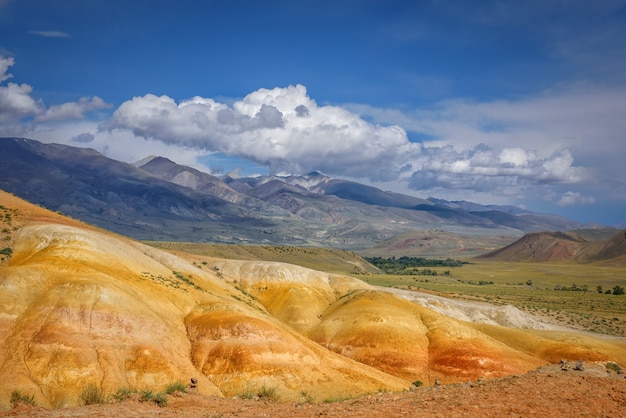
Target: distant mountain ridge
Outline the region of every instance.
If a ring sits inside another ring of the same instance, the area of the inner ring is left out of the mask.
[[[319,246],[352,249],[367,248],[403,233],[418,230],[440,230],[472,236],[497,235],[520,236],[529,231],[578,229],[584,227],[580,223],[557,216],[534,213],[511,207],[485,206],[463,202],[449,202],[438,199],[426,199],[385,191],[363,184],[329,177],[317,172],[302,175],[237,178],[227,175],[220,178],[193,168],[180,165],[162,157],[150,156],[135,164],[128,164],[108,158],[94,150],[16,138],[0,138],[0,188],[32,202],[94,224],[138,239],[230,243]]]
[[[492,210],[508,213],[513,215],[517,215],[525,213],[533,213],[521,208],[509,205],[482,205],[466,201],[448,201],[431,197],[428,200],[435,204],[446,206],[453,208],[461,209],[472,212],[494,211]]]

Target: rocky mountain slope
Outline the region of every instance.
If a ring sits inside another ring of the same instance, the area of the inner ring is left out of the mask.
[[[372,287],[354,278],[324,273],[284,263],[220,259],[194,254],[171,254],[40,208],[1,192],[2,229],[7,248],[0,269],[0,408],[8,410],[11,391],[34,395],[37,404],[49,407],[79,405],[81,392],[91,383],[110,394],[121,388],[159,391],[172,382],[197,378],[199,394],[230,397],[266,386],[275,389],[282,400],[300,400],[303,392],[317,400],[403,390],[419,379],[426,385],[506,376],[525,372],[561,359],[626,363],[626,341],[558,331],[508,328],[483,321],[469,322],[449,317],[412,301]]]
[[[0,138],[0,188],[48,208],[137,239],[203,242],[317,246],[350,249],[364,249],[408,231],[435,229],[472,236],[503,235],[518,237],[529,231],[581,228],[580,224],[570,220],[506,207],[485,207],[480,205],[421,198],[383,191],[374,187],[329,177],[316,173],[300,176],[270,176],[250,178],[216,177],[160,157],[151,157],[132,165],[110,159],[93,150],[15,138]]]

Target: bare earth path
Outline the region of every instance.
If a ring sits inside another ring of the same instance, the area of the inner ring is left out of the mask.
[[[626,377],[606,371],[602,365],[588,364],[583,371],[570,370],[564,371],[557,365],[547,366],[521,376],[432,387],[422,387],[410,392],[375,394],[360,398],[330,403],[288,403],[207,397],[191,393],[177,393],[171,396],[166,407],[160,408],[154,404],[130,399],[121,403],[50,410],[22,405],[0,414],[0,417],[14,416],[27,417],[202,417],[210,418],[249,417],[485,417],[626,417]]]

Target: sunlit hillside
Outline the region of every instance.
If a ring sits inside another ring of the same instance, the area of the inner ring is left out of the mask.
[[[159,391],[172,382],[197,379],[201,394],[233,397],[263,387],[274,389],[281,400],[296,400],[304,393],[315,401],[409,388],[415,380],[432,385],[436,379],[448,382],[521,373],[563,358],[626,363],[626,342],[622,339],[603,339],[569,333],[510,328],[456,320],[350,277],[331,274],[279,262],[232,260],[185,253],[174,254],[98,229],[22,201],[16,197],[0,191],[3,243],[0,276],[0,408],[8,410],[11,391],[33,395],[39,405],[58,407],[80,404],[83,391],[92,383],[109,394],[122,388]]]

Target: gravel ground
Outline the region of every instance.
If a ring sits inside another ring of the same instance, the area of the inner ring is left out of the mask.
[[[0,417],[153,417],[200,417],[204,418],[251,417],[486,417],[626,417],[626,380],[625,375],[607,371],[601,364],[585,364],[583,372],[570,367],[564,371],[560,365],[550,365],[524,375],[488,380],[421,388],[401,393],[380,393],[354,399],[330,403],[289,403],[207,397],[192,393],[176,393],[170,396],[166,407],[161,408],[151,403],[140,402],[136,399],[129,399],[120,403],[49,410],[22,405],[0,414]]]

